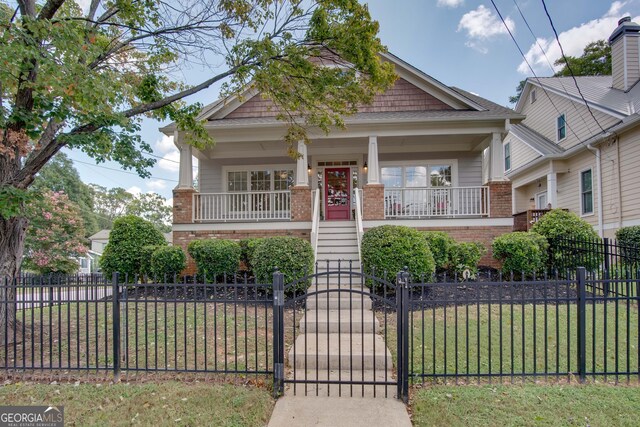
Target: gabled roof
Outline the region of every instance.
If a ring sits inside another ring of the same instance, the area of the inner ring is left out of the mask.
[[[522,99],[527,99],[532,86],[540,87],[547,91],[569,99],[580,104],[584,104],[579,92],[578,88],[591,107],[595,108],[620,119],[634,113],[640,104],[640,88],[639,84],[627,92],[612,87],[612,76],[576,76],[577,86],[572,77],[558,77],[528,78],[526,87],[516,106],[516,111],[521,112],[526,104]]]
[[[110,233],[111,230],[107,229],[102,229],[93,235],[89,237],[89,240],[108,240]]]
[[[557,144],[535,131],[521,123],[510,126],[510,130],[513,135],[542,155],[549,155],[561,153],[565,151]]]
[[[396,119],[403,120],[466,120],[475,119],[482,120],[503,119],[523,120],[524,116],[512,110],[460,89],[448,86],[390,53],[382,53],[382,59],[393,63],[399,76],[407,82],[448,106],[446,109],[423,111],[395,111],[361,112],[345,118],[346,124],[366,121],[380,121]],[[282,123],[273,117],[234,117],[231,113],[248,101],[259,95],[255,89],[249,87],[243,94],[220,99],[204,107],[198,117],[199,120],[207,120],[210,127],[226,127],[260,125]],[[176,130],[174,122],[160,129],[168,135]]]

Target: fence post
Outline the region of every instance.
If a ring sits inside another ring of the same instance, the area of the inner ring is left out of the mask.
[[[604,278],[605,282],[604,283],[604,290],[605,296],[609,296],[610,286],[610,282],[609,284],[610,276],[610,252],[611,254],[609,243],[610,245],[609,238],[604,238]]]
[[[114,382],[119,382],[121,369],[121,354],[120,331],[120,309],[119,286],[118,284],[119,280],[119,273],[115,272],[112,276],[112,281],[113,291],[112,289],[113,301],[112,307],[113,313],[113,357],[114,361],[113,364]]]
[[[398,321],[398,336],[397,341],[398,347],[397,351],[398,355],[398,398],[406,403],[408,402],[409,362],[409,322],[408,318],[409,300],[409,290],[408,281],[409,275],[406,268],[402,271],[397,273],[396,280],[396,298]]]
[[[586,376],[586,282],[586,269],[583,267],[578,267],[577,271],[578,299],[578,311],[577,315],[578,325],[578,374],[580,383],[584,383]]]
[[[273,274],[273,338],[274,360],[274,374],[273,393],[276,398],[282,395],[284,390],[284,324],[283,320],[284,316],[284,275],[276,268]]]

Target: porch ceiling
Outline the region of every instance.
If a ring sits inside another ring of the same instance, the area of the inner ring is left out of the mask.
[[[488,134],[462,134],[460,135],[427,135],[387,136],[378,138],[379,153],[400,153],[423,152],[479,151],[486,146]],[[194,155],[201,159],[230,158],[257,157],[282,157],[287,156],[285,143],[280,140],[264,140],[262,141],[239,141],[232,143],[220,143],[209,149],[202,151],[195,150]],[[312,140],[308,148],[309,156],[318,155],[350,154],[359,153],[366,154],[368,149],[368,137],[359,137],[353,138],[338,137]]]

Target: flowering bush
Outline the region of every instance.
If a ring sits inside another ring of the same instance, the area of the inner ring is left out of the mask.
[[[80,268],[76,258],[85,255],[89,249],[85,246],[84,229],[83,222],[79,208],[62,192],[53,192],[49,191],[28,205],[27,214],[29,221],[25,243],[25,256],[23,268],[42,274],[58,273],[67,274],[75,273]]]

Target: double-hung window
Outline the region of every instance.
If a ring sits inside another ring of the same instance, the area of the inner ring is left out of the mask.
[[[593,200],[592,169],[587,169],[589,170],[582,171],[580,175],[581,193],[581,211],[582,215],[587,215],[593,213]]]
[[[511,158],[510,147],[510,143],[506,143],[504,146],[504,167],[505,171],[509,171],[511,168]]]
[[[557,117],[557,141],[559,142],[565,138],[566,136],[566,118],[564,113]]]

